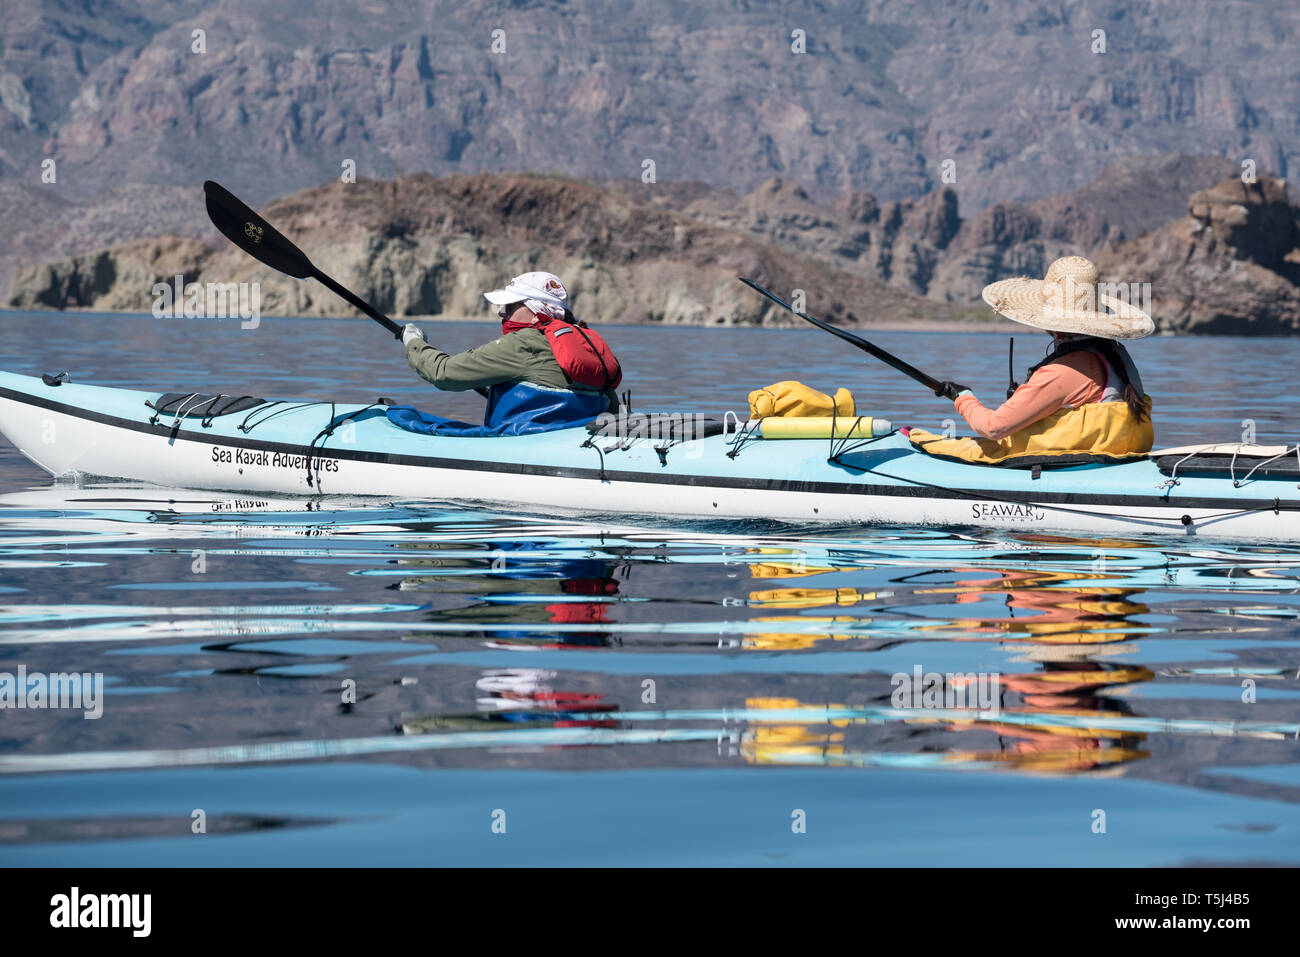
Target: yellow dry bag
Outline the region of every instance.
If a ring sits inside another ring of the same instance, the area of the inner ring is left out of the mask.
[[[797,381],[784,381],[749,393],[751,418],[756,419],[771,417],[824,417],[835,416],[854,417],[855,405],[852,394],[846,389],[840,388],[833,398]]]

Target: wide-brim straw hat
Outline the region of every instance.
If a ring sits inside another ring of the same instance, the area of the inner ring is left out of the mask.
[[[1017,322],[1048,331],[1093,336],[1111,339],[1137,339],[1153,334],[1155,327],[1152,318],[1140,308],[1109,293],[1107,284],[1099,285],[1095,264],[1083,257],[1071,256],[1058,259],[1051,264],[1043,280],[1021,277],[1003,280],[986,286],[982,292],[983,299],[1000,314]],[[1113,288],[1126,292],[1133,287],[1119,285]]]

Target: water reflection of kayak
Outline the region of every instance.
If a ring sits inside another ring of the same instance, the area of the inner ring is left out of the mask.
[[[1037,471],[975,465],[929,457],[898,433],[863,439],[737,439],[708,429],[699,438],[608,438],[578,427],[522,436],[494,437],[430,436],[406,431],[388,419],[385,406],[313,401],[203,401],[201,395],[164,402],[160,394],[66,383],[50,385],[36,378],[0,372],[0,430],[30,459],[56,476],[124,479],[182,488],[219,489],[262,494],[329,494],[502,503],[536,509],[691,517],[1072,531],[1127,535],[1148,533],[1300,541],[1300,459],[1296,454],[1251,456],[1238,447],[1199,452],[1185,450],[1117,464],[1089,464]]]

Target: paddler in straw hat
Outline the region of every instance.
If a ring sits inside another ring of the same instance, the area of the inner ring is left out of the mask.
[[[946,381],[938,394],[954,399],[956,409],[985,441],[966,439],[925,441],[925,451],[969,461],[1008,464],[1008,460],[1065,452],[1093,454],[1099,459],[1131,457],[1149,451],[1153,440],[1150,412],[1151,400],[1143,391],[1140,376],[1127,350],[1118,340],[1143,338],[1155,330],[1151,317],[1139,308],[1109,295],[1099,294],[1097,268],[1084,257],[1070,256],[1053,261],[1042,281],[1024,277],[995,282],[983,288],[983,299],[1004,317],[1048,332],[1054,341],[1046,357],[1030,369],[1028,380],[995,410],[984,406],[968,387]]]

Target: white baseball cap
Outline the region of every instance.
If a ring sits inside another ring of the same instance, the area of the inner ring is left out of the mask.
[[[565,286],[557,276],[548,272],[536,271],[514,276],[505,287],[484,293],[486,300],[495,305],[506,305],[523,301],[531,311],[559,319],[564,318],[565,311],[569,309],[569,298]]]

